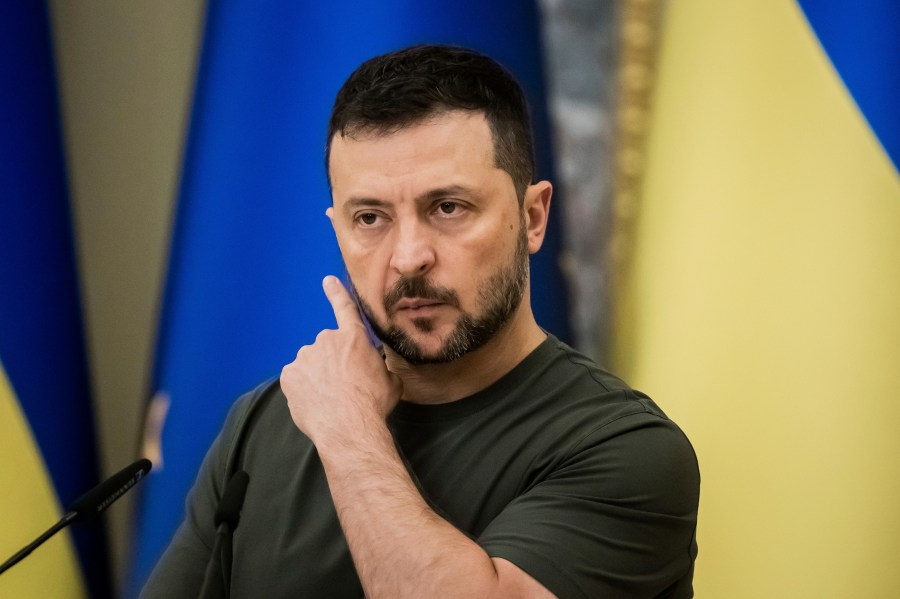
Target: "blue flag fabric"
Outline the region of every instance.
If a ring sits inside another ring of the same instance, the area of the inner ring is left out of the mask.
[[[57,95],[48,17],[44,2],[18,2],[8,5],[0,22],[0,117],[3,123],[0,138],[0,354],[2,366],[54,489],[58,502],[65,506],[98,482],[98,466],[85,355],[57,102]],[[72,532],[91,596],[97,598],[110,596],[105,538],[99,520],[73,528]],[[0,506],[16,491],[6,488]],[[4,431],[9,422],[0,422],[0,435],[9,439]],[[6,514],[5,518],[17,518],[17,514]],[[26,488],[31,482],[19,481]]]
[[[538,176],[553,179],[547,113],[544,99],[539,24],[535,4],[518,0],[432,3],[402,0],[364,3],[341,1],[322,3],[275,0],[259,3],[212,0],[209,5],[181,186],[157,351],[151,424],[157,424],[161,462],[141,490],[130,594],[137,593],[183,516],[182,504],[203,457],[234,398],[266,378],[276,376],[302,345],[311,343],[320,329],[333,326],[333,315],[320,287],[326,275],[344,272],[331,226],[324,214],[331,201],[323,165],[326,126],[333,98],[345,78],[366,58],[417,43],[449,43],[471,47],[495,57],[520,79],[532,103],[536,139]],[[533,301],[539,323],[564,339],[569,337],[564,286],[555,258],[561,241],[553,218],[545,247],[533,260]]]
[[[900,4],[894,0],[866,0],[862,2],[847,3],[840,0],[797,0],[828,56],[896,168],[900,171],[900,113],[897,109],[900,92]]]

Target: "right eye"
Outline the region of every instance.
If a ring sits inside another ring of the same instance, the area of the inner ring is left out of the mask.
[[[367,213],[363,213],[358,216],[358,221],[364,225],[370,226],[375,224],[378,219],[378,215],[374,213],[369,212]]]

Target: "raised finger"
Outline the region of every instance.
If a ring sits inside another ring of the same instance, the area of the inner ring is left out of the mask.
[[[355,304],[347,290],[337,277],[329,275],[323,281],[323,288],[328,299],[332,307],[337,323],[339,329],[348,327],[355,324],[362,324]]]

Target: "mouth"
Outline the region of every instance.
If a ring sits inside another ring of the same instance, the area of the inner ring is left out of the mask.
[[[459,308],[459,301],[455,292],[451,289],[431,284],[423,278],[405,278],[401,277],[383,297],[383,303],[386,314],[391,315],[402,314],[409,316],[424,318],[442,307]]]
[[[414,312],[425,309],[439,306],[445,303],[438,300],[421,298],[403,298],[394,305],[393,311],[397,312],[406,310]]]

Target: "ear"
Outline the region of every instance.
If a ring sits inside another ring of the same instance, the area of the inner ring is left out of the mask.
[[[337,233],[335,226],[334,214],[334,210],[333,206],[329,206],[326,210],[325,214],[328,218],[332,226],[333,230]]]
[[[552,184],[547,181],[539,181],[526,189],[523,207],[529,252],[534,255],[542,245],[546,231],[552,194]]]

